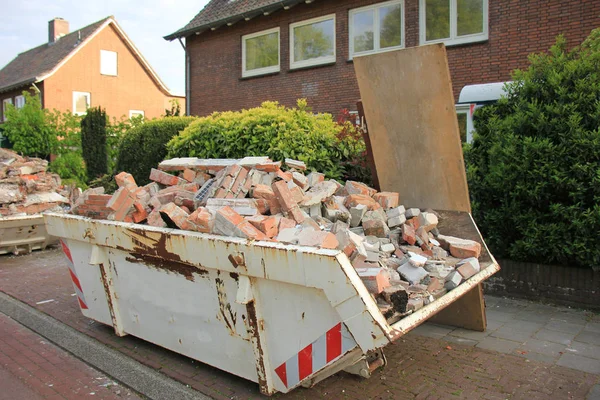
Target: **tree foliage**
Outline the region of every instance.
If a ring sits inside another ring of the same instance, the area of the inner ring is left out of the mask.
[[[364,143],[354,135],[348,134],[342,140],[338,137],[344,130],[353,131],[353,127],[348,124],[337,124],[330,114],[311,114],[305,99],[300,99],[297,108],[287,108],[275,102],[264,102],[260,107],[236,112],[219,112],[199,119],[192,123],[180,134],[172,139],[167,145],[169,157],[230,158],[241,158],[247,156],[268,156],[275,161],[282,161],[286,158],[298,159],[305,162],[309,169],[321,172],[332,178],[342,178],[346,172],[346,167],[349,160],[353,160],[364,151]]]
[[[107,174],[108,170],[107,143],[107,134],[106,130],[107,120],[106,112],[100,107],[88,108],[87,113],[81,122],[81,132],[82,154],[87,167],[88,182],[103,175]]]
[[[465,156],[474,216],[494,253],[499,256],[520,260],[583,266],[600,266],[600,181],[600,29],[596,29],[581,45],[569,51],[564,37],[560,36],[548,53],[534,54],[529,57],[530,65],[527,70],[513,72],[513,82],[506,85],[507,96],[494,105],[484,107],[476,112],[476,132],[472,145],[466,147]]]
[[[149,182],[149,177],[151,169],[156,167],[160,162],[164,160],[167,153],[166,145],[169,140],[182,131],[197,118],[191,117],[169,117],[145,122],[130,129],[123,137],[119,145],[118,150],[115,172],[126,171],[132,174],[138,184],[143,185]]]
[[[49,117],[47,112],[42,109],[40,99],[38,95],[33,95],[27,91],[23,91],[23,95],[25,99],[25,103],[23,107],[18,109],[9,103],[6,113],[6,120],[3,125],[4,130],[3,134],[9,139],[13,146],[13,150],[23,155],[36,157],[47,158],[57,146],[57,141],[56,134],[49,122]]]

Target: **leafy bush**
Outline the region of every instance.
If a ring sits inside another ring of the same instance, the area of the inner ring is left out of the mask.
[[[81,132],[82,154],[86,164],[87,168],[88,181],[104,175],[108,172],[106,140],[106,131],[107,119],[105,111],[99,107],[87,109],[87,113],[81,122]]]
[[[12,144],[15,151],[23,155],[45,158],[50,155],[57,145],[57,137],[48,120],[48,113],[42,109],[40,99],[38,95],[32,95],[27,91],[21,92],[25,98],[25,103],[23,107],[19,109],[9,104],[6,113],[7,120],[3,124],[4,131],[3,135],[7,137]]]
[[[56,173],[61,177],[63,184],[74,184],[78,187],[85,189],[87,188],[87,174],[84,160],[80,153],[81,152],[72,151],[60,155],[53,161],[49,165],[49,171]]]
[[[236,112],[218,112],[206,117],[201,118],[192,123],[180,134],[172,139],[168,144],[168,157],[234,158],[265,155],[276,161],[283,161],[286,157],[304,161],[309,169],[325,173],[328,177],[339,179],[344,176],[347,161],[352,159],[364,149],[364,144],[350,134],[342,141],[336,136],[344,129],[353,130],[352,125],[341,125],[336,123],[330,114],[312,114],[308,108],[305,100],[301,99],[297,102],[299,108],[287,108],[275,102],[264,102],[260,107]]]
[[[138,184],[142,185],[149,182],[149,176],[151,168],[155,168],[159,162],[165,159],[167,154],[166,143],[181,131],[197,118],[191,117],[169,117],[145,122],[130,129],[123,137],[119,145],[115,172],[126,171],[132,174]]]
[[[472,145],[466,147],[465,156],[474,216],[494,253],[498,256],[517,260],[564,264],[574,266],[600,266],[600,127],[600,30],[596,29],[580,46],[568,52],[565,37],[559,36],[549,52],[529,56],[530,67],[523,71],[518,70],[513,73],[513,83],[506,84],[507,96],[494,105],[478,110],[476,116],[476,133]]]

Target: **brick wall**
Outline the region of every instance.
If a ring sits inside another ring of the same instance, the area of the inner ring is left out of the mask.
[[[190,55],[191,115],[205,115],[215,111],[246,108],[259,105],[263,100],[277,100],[286,105],[294,105],[297,98],[306,97],[315,111],[325,111],[337,114],[343,107],[355,111],[359,93],[352,62],[348,62],[348,10],[376,3],[369,0],[328,0],[298,5],[286,11],[282,10],[267,16],[262,16],[189,37],[186,42]],[[569,1],[549,0],[545,1],[523,0],[489,0],[489,40],[485,42],[448,47],[448,54],[455,99],[464,85],[508,80],[513,69],[527,67],[527,54],[547,50],[560,32],[566,34],[570,47],[578,44],[595,28],[600,26],[600,0]],[[289,67],[289,23],[336,13],[336,64],[292,71]],[[280,26],[281,71],[275,75],[241,79],[241,36]],[[419,45],[418,0],[405,0],[405,43],[407,47]]]
[[[530,299],[536,301],[544,301],[557,304],[600,310],[600,272],[589,269],[518,262],[510,260],[498,260],[501,270],[484,282],[485,293],[497,295]]]

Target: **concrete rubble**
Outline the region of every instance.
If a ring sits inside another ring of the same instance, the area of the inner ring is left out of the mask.
[[[0,217],[18,216],[36,214],[46,211],[62,211],[64,207],[68,207],[70,201],[68,192],[62,188],[60,176],[46,171],[49,162],[38,158],[22,157],[9,149],[0,149]]]
[[[306,166],[300,161],[286,159],[284,163],[274,162],[266,157],[247,157],[241,160],[181,158],[163,161],[149,176],[152,183],[139,187],[129,173],[123,171],[115,177],[119,188],[113,195],[104,194],[101,187],[86,190],[72,206],[72,213],[93,218],[152,225],[256,240],[327,249],[338,249],[344,252],[385,316],[393,322],[431,303],[479,272],[480,268],[478,259],[482,250],[481,244],[475,241],[443,235],[437,229],[440,216],[434,211],[403,207],[400,193],[379,192],[360,182],[327,180],[323,174],[306,171]]]

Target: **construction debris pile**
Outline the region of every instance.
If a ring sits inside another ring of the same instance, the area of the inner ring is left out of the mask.
[[[62,189],[60,176],[45,171],[49,162],[38,158],[21,157],[15,152],[5,149],[0,149],[0,217],[36,214],[45,211],[62,211],[62,206],[68,206],[70,200],[60,193]]]
[[[119,188],[113,195],[103,194],[103,188],[90,189],[84,192],[73,206],[72,213],[88,217],[138,223],[257,240],[265,240],[297,245],[343,250],[388,320],[396,320],[432,302],[478,272],[481,243],[440,234],[437,228],[439,215],[432,210],[408,209],[399,204],[399,193],[379,192],[362,183],[349,181],[343,185],[334,180],[326,180],[323,174],[316,172],[305,174],[306,167],[303,162],[286,159],[287,172],[281,169],[282,163],[272,161],[265,157],[248,157],[240,160],[187,158],[167,160],[151,171],[149,184],[139,188],[130,173],[122,172],[115,177]]]

